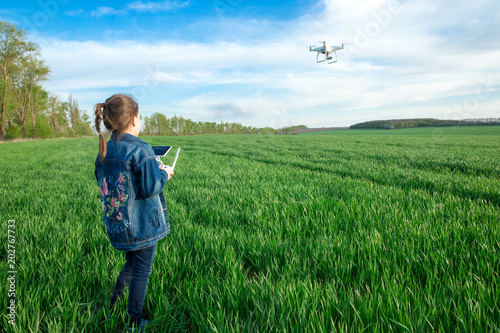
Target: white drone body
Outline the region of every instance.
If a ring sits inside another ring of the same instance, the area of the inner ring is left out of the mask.
[[[326,41],[323,41],[321,46],[310,46],[309,51],[312,51],[317,52],[316,62],[318,63],[326,61],[329,64],[337,62],[337,55],[336,51],[344,49],[345,45],[345,44],[340,45],[342,46],[327,46],[325,42]],[[326,55],[325,56],[320,59],[320,54]],[[333,59],[333,54],[335,55],[335,59]]]

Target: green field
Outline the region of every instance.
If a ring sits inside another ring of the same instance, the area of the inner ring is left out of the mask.
[[[166,144],[182,147],[174,178],[165,188],[172,233],[159,242],[145,303],[146,316],[154,319],[151,332],[408,332],[457,331],[500,332],[500,141],[497,135],[466,135],[459,129],[452,135],[395,135],[401,130],[382,136],[358,131],[357,135],[264,136],[256,135],[223,135],[180,137],[143,137],[152,145]],[[95,137],[8,143],[0,144],[0,215],[2,222],[0,258],[2,318],[0,326],[16,332],[121,332],[127,304],[122,302],[116,321],[106,321],[110,296],[116,278],[124,262],[124,254],[111,248],[102,222],[98,188],[93,173],[99,140]],[[15,220],[16,326],[8,325],[7,272],[11,270],[8,265],[8,220]]]

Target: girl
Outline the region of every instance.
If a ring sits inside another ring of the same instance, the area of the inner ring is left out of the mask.
[[[157,241],[166,236],[170,231],[165,198],[162,191],[166,181],[171,179],[173,172],[162,164],[159,166],[152,149],[148,144],[137,137],[141,126],[138,104],[128,95],[113,95],[103,103],[97,103],[95,110],[95,124],[99,137],[99,153],[95,162],[95,174],[99,188],[105,227],[112,246],[119,250],[125,251],[126,262],[117,279],[111,301],[111,311],[118,298],[122,297],[125,286],[129,286],[129,298],[128,311],[130,327],[129,331],[146,326],[150,321],[142,319],[142,311],[152,264],[155,254]],[[111,139],[106,143],[101,133],[101,119],[111,134]]]

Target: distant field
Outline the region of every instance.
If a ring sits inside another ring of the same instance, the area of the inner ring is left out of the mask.
[[[344,135],[351,136],[368,135],[391,136],[398,136],[402,135],[411,136],[429,136],[452,135],[500,135],[500,126],[463,126],[459,127],[430,127],[414,128],[393,130],[371,129],[354,129],[340,130],[324,131],[304,133],[300,133],[300,135]]]
[[[448,332],[453,331],[500,332],[500,151],[499,128],[472,127],[386,131],[335,131],[335,135],[266,136],[256,135],[222,135],[183,137],[144,137],[152,145],[168,144],[182,147],[174,178],[165,188],[172,233],[159,242],[145,304],[145,316],[154,319],[152,332]],[[9,326],[4,314],[0,325],[16,332],[121,332],[127,304],[122,302],[115,323],[106,321],[111,291],[125,256],[110,245],[102,222],[98,188],[93,173],[98,141],[96,137],[10,143],[0,144],[0,215],[2,222],[0,256],[1,304],[5,315],[8,304],[7,283],[7,220],[16,220],[15,251],[17,326]],[[170,153],[163,161],[172,162]]]

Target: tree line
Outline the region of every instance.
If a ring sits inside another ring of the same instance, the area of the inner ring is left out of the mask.
[[[57,96],[43,89],[42,83],[48,80],[51,72],[49,67],[41,57],[40,48],[36,43],[28,40],[27,31],[7,22],[0,21],[0,68],[1,72],[0,87],[0,140],[19,138],[45,138],[65,136],[69,137],[79,135],[94,135],[90,125],[90,117],[78,107],[78,101],[70,94],[67,101],[63,101]]]
[[[350,126],[351,129],[397,129],[421,127],[430,127],[453,126],[472,126],[495,125],[500,125],[500,118],[480,118],[474,119],[452,120],[444,120],[429,118],[420,118],[416,119],[404,119],[382,120],[371,121],[355,124]]]
[[[170,118],[163,114],[158,112],[148,116],[142,117],[143,127],[140,135],[189,135],[212,134],[290,134],[295,130],[302,129],[307,127],[303,125],[286,127],[278,129],[267,127],[259,128],[251,126],[245,126],[239,123],[230,123],[222,121],[220,123],[214,122],[204,122],[200,121],[196,122],[176,115]]]

